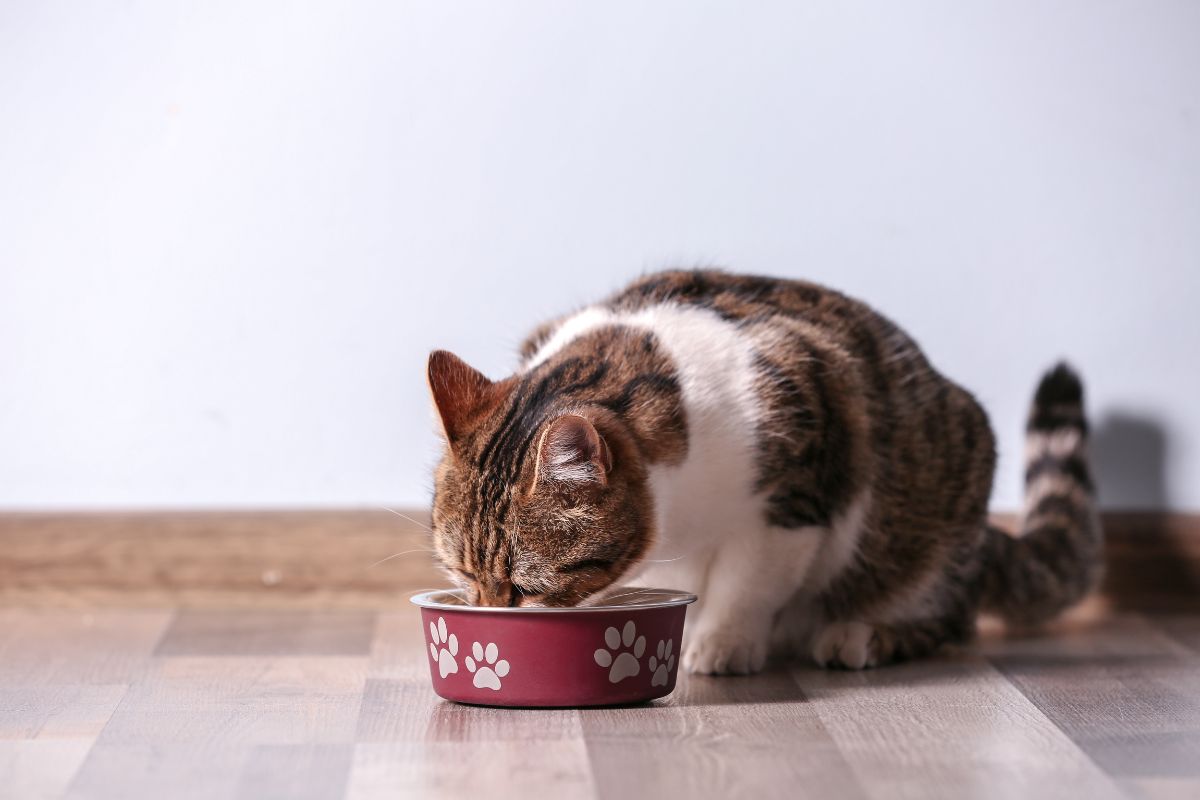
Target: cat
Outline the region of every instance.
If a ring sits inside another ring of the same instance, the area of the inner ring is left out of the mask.
[[[487,606],[567,606],[591,602],[633,582],[695,592],[699,598],[684,636],[683,665],[698,674],[754,673],[771,654],[806,655],[825,667],[859,669],[920,656],[972,637],[978,611],[993,611],[1022,626],[1044,622],[1081,598],[1099,579],[1102,540],[1087,457],[1082,384],[1071,368],[1061,363],[1041,379],[1028,420],[1024,512],[1020,537],[989,526],[987,513],[996,457],[988,416],[970,394],[935,371],[911,338],[865,304],[813,283],[706,271],[671,271],[644,276],[605,301],[540,326],[523,345],[516,374],[494,382],[445,350],[430,354],[427,376],[446,446],[435,472],[432,517],[436,557],[474,603]]]

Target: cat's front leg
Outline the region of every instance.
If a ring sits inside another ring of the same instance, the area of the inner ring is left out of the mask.
[[[772,625],[776,614],[799,587],[821,541],[821,532],[816,529],[783,530],[775,527],[758,530],[731,532],[719,547],[706,577],[700,610],[685,638],[683,664],[690,672],[712,674],[748,674],[760,671],[767,660]]]

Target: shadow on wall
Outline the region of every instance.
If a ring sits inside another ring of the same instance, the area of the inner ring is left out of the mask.
[[[1167,435],[1162,423],[1150,417],[1116,409],[1103,415],[1091,435],[1090,450],[1100,504],[1107,509],[1162,511],[1168,507],[1168,501],[1165,474]]]
[[[1175,608],[1182,598],[1200,598],[1200,575],[1171,514],[1167,512],[1170,500],[1165,475],[1169,436],[1163,424],[1149,416],[1117,410],[1101,415],[1089,443],[1100,505],[1108,511],[1107,572],[1105,580],[1111,594],[1121,599],[1117,606],[1134,610],[1159,607]]]

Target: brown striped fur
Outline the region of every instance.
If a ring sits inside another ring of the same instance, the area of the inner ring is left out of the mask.
[[[455,581],[464,582],[478,602],[489,605],[573,605],[612,582],[643,554],[653,533],[644,464],[680,460],[686,450],[686,425],[671,370],[648,334],[612,328],[572,344],[551,365],[488,385],[503,398],[458,439],[448,435],[457,424],[454,390],[447,391],[445,373],[471,368],[440,350],[431,358],[429,380],[448,438],[447,451],[436,469],[433,514],[436,553]],[[604,487],[557,482],[537,470],[547,428],[558,417],[583,412],[619,467],[606,474]]]

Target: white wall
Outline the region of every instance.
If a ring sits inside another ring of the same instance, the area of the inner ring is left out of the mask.
[[[1107,504],[1200,509],[1200,324],[1200,5],[1196,2],[692,3],[333,2],[301,8],[291,2],[59,2],[8,0],[0,5],[0,505],[11,508],[407,504],[426,501],[434,441],[422,374],[428,350],[447,346],[495,375],[504,371],[523,332],[540,318],[596,297],[645,269],[685,262],[818,279],[868,299],[913,332],[942,369],[976,392],[990,411],[1003,447],[995,507],[1019,504],[1020,424],[1038,371],[1064,353],[1088,378]]]

